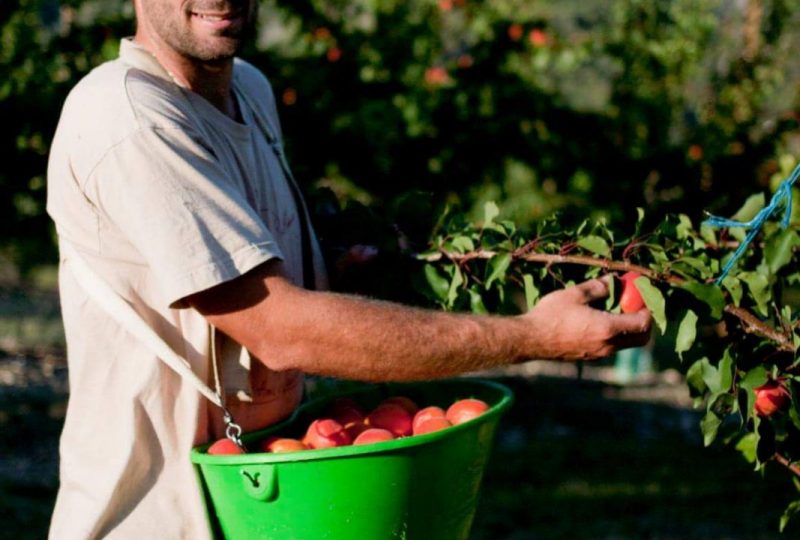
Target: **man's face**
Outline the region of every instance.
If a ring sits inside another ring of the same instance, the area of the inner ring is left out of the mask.
[[[256,21],[257,0],[140,0],[139,9],[137,13],[138,24],[147,26],[168,46],[184,57],[205,62],[225,60],[234,56]]]

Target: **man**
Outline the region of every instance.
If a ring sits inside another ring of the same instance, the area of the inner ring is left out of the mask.
[[[208,364],[212,347],[221,361],[221,378],[228,407],[245,430],[266,426],[288,415],[301,401],[302,372],[373,381],[435,378],[534,358],[571,359],[603,357],[620,347],[644,343],[651,323],[647,312],[617,316],[589,308],[588,302],[608,295],[606,284],[598,279],[544,297],[534,310],[519,317],[485,317],[434,312],[326,292],[321,256],[302,200],[283,164],[276,108],[270,86],[262,74],[234,56],[255,18],[256,0],[134,0],[137,23],[135,38],[122,40],[119,58],[97,68],[76,86],[66,102],[52,148],[48,178],[48,210],[58,229],[61,250],[60,289],[68,350],[71,394],[61,444],[61,485],[51,525],[50,538],[208,538],[208,527],[188,454],[191,446],[222,435],[221,413],[98,306],[76,280],[75,252],[207,381],[214,379]]]

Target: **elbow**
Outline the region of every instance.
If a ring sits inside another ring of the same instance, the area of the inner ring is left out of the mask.
[[[269,336],[264,336],[255,347],[249,349],[250,353],[263,365],[272,371],[300,370],[306,372],[312,370],[310,361],[311,355],[308,347],[301,343],[288,343],[282,340],[272,338]]]

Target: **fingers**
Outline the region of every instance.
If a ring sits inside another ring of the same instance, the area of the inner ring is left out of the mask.
[[[604,277],[583,282],[571,288],[572,294],[579,295],[581,299],[582,303],[588,304],[594,301],[603,299],[608,297],[609,293],[608,282],[611,276],[604,276]]]
[[[610,342],[614,347],[619,349],[623,348],[643,346],[649,341],[652,322],[652,317],[648,309],[643,309],[634,313],[614,315],[613,333]]]

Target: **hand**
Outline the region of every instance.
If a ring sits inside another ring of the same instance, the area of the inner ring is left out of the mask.
[[[649,339],[652,318],[648,309],[628,314],[614,314],[593,308],[588,304],[608,297],[608,277],[593,280],[545,295],[534,308],[522,317],[531,327],[530,358],[573,360],[590,359],[608,356],[619,349],[645,345]]]

